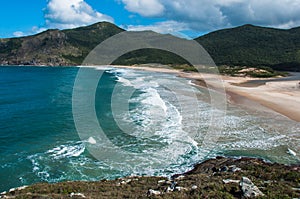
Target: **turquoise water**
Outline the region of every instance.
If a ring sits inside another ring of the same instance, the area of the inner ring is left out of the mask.
[[[55,68],[51,67],[0,67],[0,192],[10,188],[40,182],[56,182],[70,180],[90,180],[113,179],[119,177],[131,175],[170,175],[190,169],[193,164],[218,155],[245,156],[261,157],[271,161],[292,164],[300,161],[286,152],[289,148],[297,152],[300,145],[299,136],[300,124],[287,119],[278,115],[245,110],[235,106],[229,106],[219,141],[214,145],[213,150],[209,153],[203,148],[199,144],[211,122],[209,117],[211,109],[207,91],[193,87],[188,80],[178,78],[173,75],[121,69],[85,69],[95,73],[99,72],[103,73],[95,95],[95,108],[98,121],[111,143],[126,152],[137,155],[129,166],[117,161],[123,157],[114,157],[110,159],[94,158],[87,149],[92,140],[81,140],[75,127],[72,106],[72,94],[77,73],[80,68],[72,67]],[[184,107],[178,103],[178,95],[168,88],[168,84],[175,86],[184,97],[180,100],[190,101],[195,93],[197,97],[197,108],[202,111],[197,112],[200,122],[194,122],[193,111],[197,110],[195,104],[189,103]],[[79,116],[84,120],[88,117],[84,114]],[[128,107],[123,110],[124,100]],[[185,108],[185,118],[181,115]],[[117,110],[117,114],[113,114],[113,109]],[[82,88],[86,86],[83,81]]]

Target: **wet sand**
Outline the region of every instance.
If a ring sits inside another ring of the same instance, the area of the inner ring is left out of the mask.
[[[134,69],[157,72],[176,74],[180,77],[191,79],[195,84],[199,86],[217,90],[224,90],[228,96],[229,102],[234,103],[241,104],[248,107],[257,109],[261,105],[300,123],[300,93],[299,80],[291,80],[293,81],[278,79],[278,81],[274,80],[264,83],[254,84],[248,85],[247,81],[259,80],[263,80],[258,78],[242,77],[233,77],[215,74],[200,73],[192,72],[183,72],[179,70],[175,70],[170,68],[165,68],[160,65],[145,65],[141,66],[113,66],[111,67]]]
[[[299,81],[273,81],[262,84],[261,83],[256,85],[252,84],[251,86],[245,86],[246,82],[252,80],[257,80],[257,78],[253,78],[221,76],[225,90],[232,102],[241,103],[250,107],[257,108],[255,104],[251,103],[249,100],[253,101],[259,104],[300,123],[300,113],[299,109],[300,105],[300,94]],[[200,74],[197,73],[193,74],[182,74],[179,76],[195,79],[205,79],[213,78],[217,79],[217,75],[213,74]],[[218,84],[213,83],[211,86],[218,87]],[[204,86],[201,82],[200,86]],[[246,100],[240,97],[246,98]]]

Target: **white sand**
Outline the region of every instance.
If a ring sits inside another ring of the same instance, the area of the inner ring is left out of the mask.
[[[176,74],[181,77],[188,78],[196,80],[203,80],[211,87],[218,89],[223,85],[227,93],[232,93],[236,95],[242,96],[254,101],[287,117],[293,120],[300,122],[300,94],[299,81],[291,81],[271,82],[265,83],[267,84],[255,87],[244,87],[232,84],[232,83],[237,84],[245,82],[249,80],[253,80],[258,78],[240,77],[235,77],[223,76],[214,74],[192,73],[186,73],[179,70],[175,70],[170,68],[163,68],[163,66],[157,65],[154,67],[147,65],[145,66],[110,66],[117,68],[124,68],[142,70],[157,72],[169,73]],[[220,80],[223,82],[218,82]]]

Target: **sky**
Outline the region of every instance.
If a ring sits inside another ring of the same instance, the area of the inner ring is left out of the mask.
[[[102,21],[107,21],[115,24],[127,30],[137,31],[144,30],[152,30],[161,33],[169,33],[178,36],[193,38],[215,30],[234,27],[246,24],[251,24],[261,26],[287,29],[300,26],[300,0],[28,0],[24,1],[20,0],[1,1],[0,14],[0,38],[17,37],[35,34],[51,28],[65,29],[88,25]]]

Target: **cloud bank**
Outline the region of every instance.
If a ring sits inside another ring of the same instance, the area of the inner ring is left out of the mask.
[[[299,15],[300,11],[300,5],[299,0],[251,0],[247,1],[243,0],[122,0],[123,3],[128,11],[133,12],[145,17],[162,17],[167,21],[174,21],[185,25],[189,30],[204,31],[209,31],[218,29],[246,24],[283,28],[290,28],[300,25],[300,19]]]

